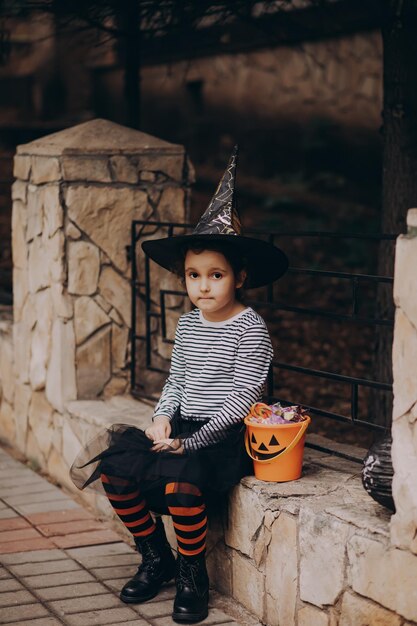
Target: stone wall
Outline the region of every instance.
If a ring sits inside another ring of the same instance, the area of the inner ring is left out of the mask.
[[[128,257],[132,219],[170,219],[181,222],[187,221],[188,197],[192,171],[183,148],[103,120],[94,120],[19,147],[15,159],[12,220],[14,304],[13,342],[6,343],[14,385],[4,384],[1,418],[2,437],[7,439],[43,467],[48,468],[52,457],[59,456],[66,409],[69,402],[82,399],[107,398],[128,393],[130,378],[131,316],[131,263]],[[177,281],[165,271],[159,286],[176,289]],[[142,283],[138,299],[143,332],[144,300]],[[183,300],[172,303],[174,321],[179,317]],[[138,245],[139,276],[143,282],[143,254]],[[154,227],[145,237],[166,236]],[[165,362],[155,344],[155,358]],[[14,429],[7,425],[13,412]]]
[[[370,498],[362,487],[359,465],[306,448],[303,475],[300,481],[278,484],[261,482],[253,477],[244,478],[232,492],[229,502],[229,523],[224,530],[219,522],[210,530],[209,563],[212,580],[221,591],[231,595],[268,626],[410,626],[417,623],[417,595],[415,584],[417,573],[417,558],[408,551],[398,549],[390,544],[390,512]],[[323,438],[310,434],[309,441],[324,445]],[[340,450],[349,453],[349,446],[338,444]]]
[[[394,397],[392,435],[393,433],[393,445],[392,452],[395,471],[393,486],[393,492],[397,510],[392,519],[391,530],[392,545],[408,550],[417,555],[417,490],[416,486],[417,466],[417,269],[417,209],[410,209],[407,216],[408,232],[397,239],[394,285],[394,297],[396,308],[393,353]]]

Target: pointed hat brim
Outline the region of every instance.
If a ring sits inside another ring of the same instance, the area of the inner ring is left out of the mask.
[[[232,247],[244,258],[248,276],[244,284],[244,288],[255,288],[269,284],[281,277],[286,271],[288,267],[288,259],[284,252],[272,244],[258,239],[239,235],[215,234],[190,234],[146,241],[142,243],[143,250],[153,261],[171,272],[178,273],[184,260],[186,249],[205,247],[210,250],[210,244],[215,244],[216,247],[224,245],[226,249]]]

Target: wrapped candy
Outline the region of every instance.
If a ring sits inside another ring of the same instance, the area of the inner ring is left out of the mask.
[[[253,404],[249,412],[249,422],[268,424],[278,424],[295,423],[304,421],[307,413],[307,410],[298,405],[293,405],[288,407],[284,407],[278,402],[272,405],[268,405],[261,402]]]

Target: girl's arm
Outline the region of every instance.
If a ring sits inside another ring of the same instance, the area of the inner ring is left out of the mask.
[[[154,412],[153,419],[159,416],[164,416],[171,420],[180,405],[185,385],[185,360],[183,350],[181,323],[181,317],[176,328],[175,340],[171,360],[170,372],[162,391],[160,398],[155,408]]]
[[[248,328],[239,339],[233,385],[233,389],[226,398],[220,411],[194,434],[183,442],[185,451],[191,452],[218,442],[226,437],[228,429],[235,424],[242,422],[243,418],[247,415],[252,404],[258,401],[261,397],[273,354],[272,346],[267,328],[260,324]]]

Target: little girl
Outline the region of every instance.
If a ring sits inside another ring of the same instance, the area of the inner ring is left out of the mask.
[[[252,470],[243,445],[244,428],[243,421],[251,405],[261,398],[273,353],[265,322],[252,308],[244,306],[239,298],[239,288],[262,286],[280,277],[287,270],[287,259],[282,251],[270,244],[240,235],[240,222],[233,202],[237,151],[235,147],[227,169],[208,207],[191,235],[144,241],[143,249],[156,263],[183,276],[188,296],[196,309],[180,317],[177,327],[169,375],[154,413],[153,424],[144,431],[131,426],[115,425],[97,438],[78,456],[71,469],[72,479],[81,489],[94,483],[102,486],[114,510],[132,534],[143,559],[137,574],[123,586],[120,597],[126,603],[139,603],[155,597],[163,583],[175,577],[177,590],[172,615],[174,621],[191,623],[203,620],[208,614],[209,584],[205,562],[207,522],[206,504],[209,495],[224,493]],[[176,562],[166,538],[161,519],[152,517],[150,511],[171,515],[178,545],[178,557]],[[87,467],[94,462],[94,471]]]

